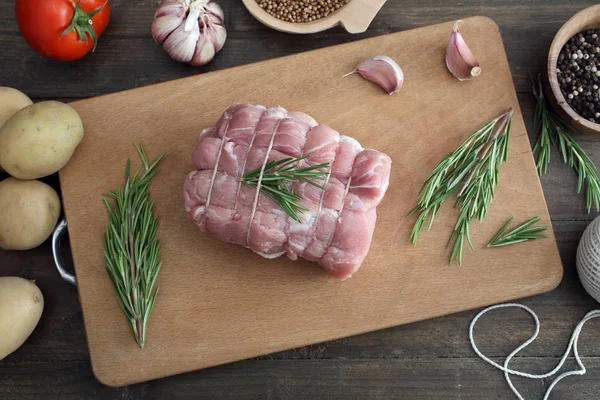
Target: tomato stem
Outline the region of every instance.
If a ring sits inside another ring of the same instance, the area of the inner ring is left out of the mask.
[[[87,13],[82,10],[80,4],[81,0],[79,0],[74,6],[74,13],[70,24],[59,36],[59,38],[75,30],[78,35],[80,40],[87,43],[88,39],[86,35],[89,35],[94,45],[92,52],[94,51],[97,45],[97,36],[93,28],[93,23],[92,18],[101,11],[102,11],[108,2],[108,0],[100,7],[90,13]]]

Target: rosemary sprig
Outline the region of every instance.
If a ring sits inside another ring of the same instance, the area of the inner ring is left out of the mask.
[[[298,203],[302,199],[293,192],[290,187],[292,183],[303,181],[325,191],[325,187],[315,182],[314,180],[325,181],[329,171],[330,163],[324,163],[299,169],[298,166],[301,161],[307,159],[309,155],[299,158],[287,158],[269,162],[265,167],[261,179],[261,168],[255,170],[243,176],[241,180],[244,184],[250,187],[258,187],[260,181],[260,191],[274,201],[290,216],[297,222],[301,222],[298,213],[302,213],[309,210]]]
[[[558,144],[558,149],[564,163],[573,168],[578,175],[577,191],[579,194],[585,185],[585,194],[587,211],[589,214],[594,206],[600,212],[600,181],[596,172],[596,167],[593,162],[572,136],[576,132],[570,125],[563,121],[549,109],[540,82],[538,91],[534,90],[534,95],[538,98],[534,118],[534,123],[539,135],[534,150],[537,154],[537,168],[540,176],[547,173],[547,167],[550,161],[550,149],[552,144]]]
[[[108,211],[109,219],[105,233],[105,250],[104,254],[108,273],[113,286],[115,296],[127,319],[134,337],[139,347],[143,348],[146,338],[146,326],[157,296],[159,288],[155,284],[162,264],[159,260],[160,243],[156,237],[159,222],[154,213],[155,204],[150,199],[149,189],[151,179],[159,171],[155,168],[166,153],[162,154],[150,165],[142,145],[135,145],[143,164],[132,176],[130,172],[130,160],[127,160],[124,187],[103,195],[113,202],[109,202],[106,198],[102,200]]]
[[[487,207],[493,198],[498,181],[499,167],[508,158],[508,146],[513,109],[482,126],[465,139],[456,149],[440,162],[426,180],[418,194],[419,198],[418,204],[409,215],[419,214],[411,233],[410,240],[416,246],[420,232],[429,218],[428,229],[430,229],[436,216],[445,200],[458,191],[457,200],[455,206],[459,211],[459,216],[448,243],[448,247],[452,246],[450,264],[456,259],[461,265],[465,240],[472,249],[470,231],[470,223],[473,218],[477,218],[481,221],[487,213]]]
[[[539,87],[539,91],[536,91],[534,86],[534,95],[537,99],[534,115],[534,129],[540,132],[532,152],[537,153],[537,158],[536,165],[538,173],[541,176],[547,173],[547,167],[550,162],[551,146],[555,144],[556,140],[552,130],[552,124],[550,120],[546,100],[543,93],[543,89],[540,80]]]
[[[500,247],[546,238],[546,236],[540,233],[547,230],[547,226],[540,226],[534,227],[532,226],[541,220],[537,216],[506,233],[505,232],[514,219],[512,216],[509,220],[490,241],[487,246],[491,248]]]

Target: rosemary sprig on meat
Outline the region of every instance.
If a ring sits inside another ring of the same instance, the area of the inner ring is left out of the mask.
[[[131,176],[130,171],[130,160],[127,160],[124,187],[104,195],[113,202],[103,199],[109,215],[109,222],[106,227],[105,236],[105,259],[108,273],[114,289],[115,296],[127,319],[134,337],[139,347],[143,349],[146,339],[146,326],[157,297],[159,287],[154,287],[162,264],[159,260],[160,243],[155,236],[160,222],[154,214],[155,204],[150,199],[149,189],[151,180],[158,171],[156,167],[166,153],[162,154],[150,165],[142,145],[135,145],[143,165]]]
[[[537,169],[540,176],[546,174],[548,165],[550,161],[550,150],[552,145],[558,144],[558,149],[564,163],[573,168],[578,175],[578,183],[577,190],[579,194],[585,185],[586,208],[589,214],[594,207],[600,212],[600,181],[596,172],[596,166],[586,153],[573,138],[575,130],[549,109],[540,82],[538,91],[534,89],[534,94],[537,99],[537,103],[534,118],[534,125],[539,134],[533,151],[537,153]]]
[[[540,218],[536,216],[508,232],[506,234],[505,232],[514,219],[512,216],[507,222],[490,241],[486,247],[500,247],[546,238],[546,236],[540,233],[547,230],[547,226],[540,226],[534,227],[533,225],[540,221]]]
[[[443,203],[454,194],[458,192],[455,206],[459,211],[459,216],[449,240],[447,247],[452,246],[450,264],[456,259],[461,265],[465,240],[473,250],[470,233],[470,224],[473,218],[478,218],[481,222],[487,213],[487,209],[493,198],[498,181],[499,167],[508,157],[508,148],[513,110],[512,109],[501,116],[480,127],[468,137],[451,153],[442,160],[429,176],[418,193],[419,200],[417,205],[408,216],[419,214],[410,236],[410,241],[416,246],[421,229],[427,224],[429,230]]]
[[[330,163],[325,163],[298,169],[300,162],[308,158],[309,155],[299,158],[287,158],[267,163],[263,171],[259,168],[243,176],[241,180],[244,184],[250,187],[258,187],[260,184],[260,192],[269,197],[274,201],[291,217],[297,222],[301,222],[298,213],[302,213],[309,210],[297,202],[302,199],[294,193],[291,188],[291,184],[303,181],[325,191],[325,187],[315,182],[315,180],[321,181],[325,181],[329,171]]]

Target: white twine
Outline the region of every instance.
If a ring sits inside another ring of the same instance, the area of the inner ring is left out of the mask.
[[[254,128],[254,133],[253,131],[252,137],[245,155],[245,158],[239,179],[238,187],[236,192],[234,210],[234,215],[237,214],[237,209],[239,201],[239,195],[241,190],[242,182],[242,178],[245,174],[245,172],[248,161],[249,156],[255,139],[258,133],[258,127],[262,118],[262,116],[266,114],[266,108],[259,118],[257,124]]]
[[[211,179],[211,185],[210,185],[205,206],[206,214],[208,211],[208,207],[210,206],[213,190],[215,183],[219,165],[222,154],[223,148],[227,141],[227,133],[229,129],[229,124],[236,110],[235,108],[229,117],[222,122],[225,126],[222,141],[218,150],[217,157],[213,171]],[[217,128],[217,136],[218,138],[219,132]]]
[[[558,376],[550,385],[545,394],[543,399],[547,400],[555,386],[566,377],[574,375],[584,375],[587,371],[579,356],[578,347],[578,342],[581,331],[585,323],[590,320],[595,318],[600,317],[600,310],[595,310],[588,313],[578,324],[574,330],[565,353],[556,367],[550,372],[543,374],[531,374],[520,371],[509,369],[508,365],[515,355],[524,349],[536,339],[540,331],[540,322],[538,317],[535,312],[525,305],[511,303],[507,304],[496,305],[485,309],[476,316],[471,323],[469,329],[469,337],[471,345],[476,354],[485,361],[496,368],[504,372],[505,379],[513,392],[519,400],[525,400],[515,387],[510,379],[510,375],[515,375],[531,379],[543,379],[555,375],[563,366],[572,350],[574,351],[574,357],[580,369],[568,371]],[[521,308],[528,312],[534,319],[536,326],[535,332],[529,339],[514,350],[506,359],[503,366],[500,365],[484,355],[478,348],[475,342],[473,335],[474,326],[483,315],[492,310],[501,308]]]
[[[271,138],[269,145],[267,149],[265,158],[259,174],[256,190],[254,202],[247,233],[247,240],[248,246],[250,249],[250,238],[252,225],[255,215],[258,204],[261,187],[265,169],[268,162],[269,156],[274,144],[275,137],[282,121],[287,118],[287,115],[277,121],[276,125]]]

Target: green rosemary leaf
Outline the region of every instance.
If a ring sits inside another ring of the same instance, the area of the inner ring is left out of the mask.
[[[506,241],[491,245],[492,244],[488,244],[488,247],[493,248],[503,247],[521,243],[528,241],[528,239],[514,239],[516,240]]]
[[[543,88],[540,80],[538,91],[534,90],[534,93],[538,99],[534,114],[534,129],[540,132],[533,151],[537,154],[537,160],[536,165],[539,175],[541,176],[547,173],[547,168],[550,162],[551,147],[555,142],[555,137],[552,133],[552,129],[549,123],[548,117],[546,114],[547,106],[546,101],[543,95]]]
[[[504,237],[510,237],[518,234],[524,231],[532,225],[538,222],[540,219],[539,217],[535,217],[517,227],[505,234]]]
[[[158,172],[156,168],[165,152],[150,164],[142,145],[135,145],[143,166],[131,176],[131,162],[127,159],[125,182],[124,187],[106,194],[103,202],[108,212],[109,218],[105,233],[105,250],[104,255],[108,274],[118,303],[125,315],[132,333],[139,347],[143,348],[146,338],[146,326],[158,292],[156,281],[162,265],[159,261],[160,244],[156,236],[159,224],[158,219],[154,214],[155,205],[150,199],[149,188],[152,177]]]
[[[437,214],[441,208],[441,204],[443,204],[440,202],[432,207],[432,213],[429,224],[428,225],[428,231],[431,230],[433,223]]]
[[[293,193],[286,189],[281,190],[280,186],[266,184],[265,186],[264,184],[264,191],[266,191],[270,192],[274,195],[279,196],[291,201],[297,201],[301,200],[301,198]]]
[[[474,251],[474,247],[472,241],[471,242],[470,228],[470,224],[466,224],[465,227],[465,235],[466,237],[470,248]]]
[[[297,222],[301,222],[301,221],[297,214],[294,210],[290,205],[290,204],[286,202],[281,204],[282,209],[293,219]],[[266,191],[262,193],[276,202],[277,202],[277,198],[271,193],[267,191]]]
[[[490,242],[494,242],[495,241],[505,232],[508,227],[512,222],[514,220],[514,216],[510,218],[505,224],[497,233],[491,240]]]
[[[324,163],[317,165],[295,170],[295,175],[297,175],[304,172],[313,171],[323,168],[329,168],[329,163]],[[308,157],[303,157],[306,158]]]
[[[462,169],[450,184],[446,185],[448,189],[452,188],[460,184],[464,179],[471,169],[478,161],[475,157],[465,166],[461,166],[460,169]]]
[[[260,180],[260,192],[272,199],[276,203],[293,219],[298,222],[301,222],[298,214],[309,210],[298,203],[302,199],[295,194],[286,183],[291,183],[303,181],[322,190],[326,190],[324,186],[314,181],[325,181],[329,172],[330,163],[324,163],[312,166],[301,168],[297,168],[301,161],[307,159],[309,155],[298,158],[287,158],[280,160],[275,160],[266,164],[261,179],[261,170],[260,168],[244,175],[240,180],[246,185],[250,187],[258,187]]]
[[[324,186],[320,185],[309,179],[305,178],[302,177],[301,180],[305,182],[322,190],[326,190]]]
[[[418,240],[419,235],[427,219],[428,214],[430,213],[431,209],[426,209],[420,213],[414,225],[409,239],[412,244],[416,246],[416,244]],[[431,221],[433,221],[433,217],[432,216]],[[416,208],[413,212],[413,214],[416,210]]]
[[[297,179],[286,176],[269,176],[265,177],[263,176],[262,182],[279,182],[281,181],[295,183],[300,181]]]
[[[534,227],[523,231],[516,234],[507,235],[506,238],[523,237],[540,237],[539,233],[546,231],[548,229],[544,226],[540,226],[538,227]]]
[[[510,224],[515,219],[512,217],[490,241],[487,246],[491,248],[496,247],[500,247],[546,238],[546,236],[539,234],[547,230],[547,226],[532,226],[541,220],[539,217],[534,217],[509,231],[508,233],[504,233]]]

